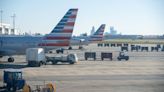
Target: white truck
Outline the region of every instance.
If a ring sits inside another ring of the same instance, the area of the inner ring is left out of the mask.
[[[43,48],[28,48],[26,51],[26,61],[28,62],[28,66],[36,66],[40,67],[42,64],[46,64],[46,58],[45,53]]]
[[[47,62],[52,62],[52,64],[57,64],[59,62],[66,63],[73,64],[78,62],[78,59],[76,54],[69,54],[67,55],[59,55],[52,57],[45,57],[47,58]]]

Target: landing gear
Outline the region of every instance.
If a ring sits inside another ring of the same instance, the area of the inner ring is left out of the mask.
[[[57,54],[62,53],[63,54],[64,53],[64,49],[62,48],[60,48],[56,50],[56,52]]]
[[[81,46],[79,46],[79,49],[83,49],[83,47]]]
[[[13,57],[9,57],[8,60],[8,62],[14,62],[14,58]]]
[[[71,46],[67,49],[72,50],[72,47]]]

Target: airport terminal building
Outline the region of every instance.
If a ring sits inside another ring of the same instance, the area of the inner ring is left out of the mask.
[[[2,23],[0,25],[0,35],[16,35],[16,30],[11,27],[10,24]]]

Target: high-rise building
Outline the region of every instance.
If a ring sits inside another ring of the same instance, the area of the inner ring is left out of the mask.
[[[117,29],[116,31],[112,25],[110,28],[110,34],[113,35],[117,35]]]

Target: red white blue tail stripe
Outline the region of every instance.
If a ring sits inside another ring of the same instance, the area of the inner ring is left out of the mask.
[[[39,44],[39,46],[69,46],[70,40],[71,39],[74,27],[77,14],[78,10],[79,9],[69,9],[62,19],[61,19],[54,29],[53,29],[51,33],[45,36],[43,40],[44,40],[44,43]]]
[[[103,39],[103,35],[105,27],[105,24],[102,24],[94,34],[90,36],[90,37],[89,41],[92,42],[102,41]]]

